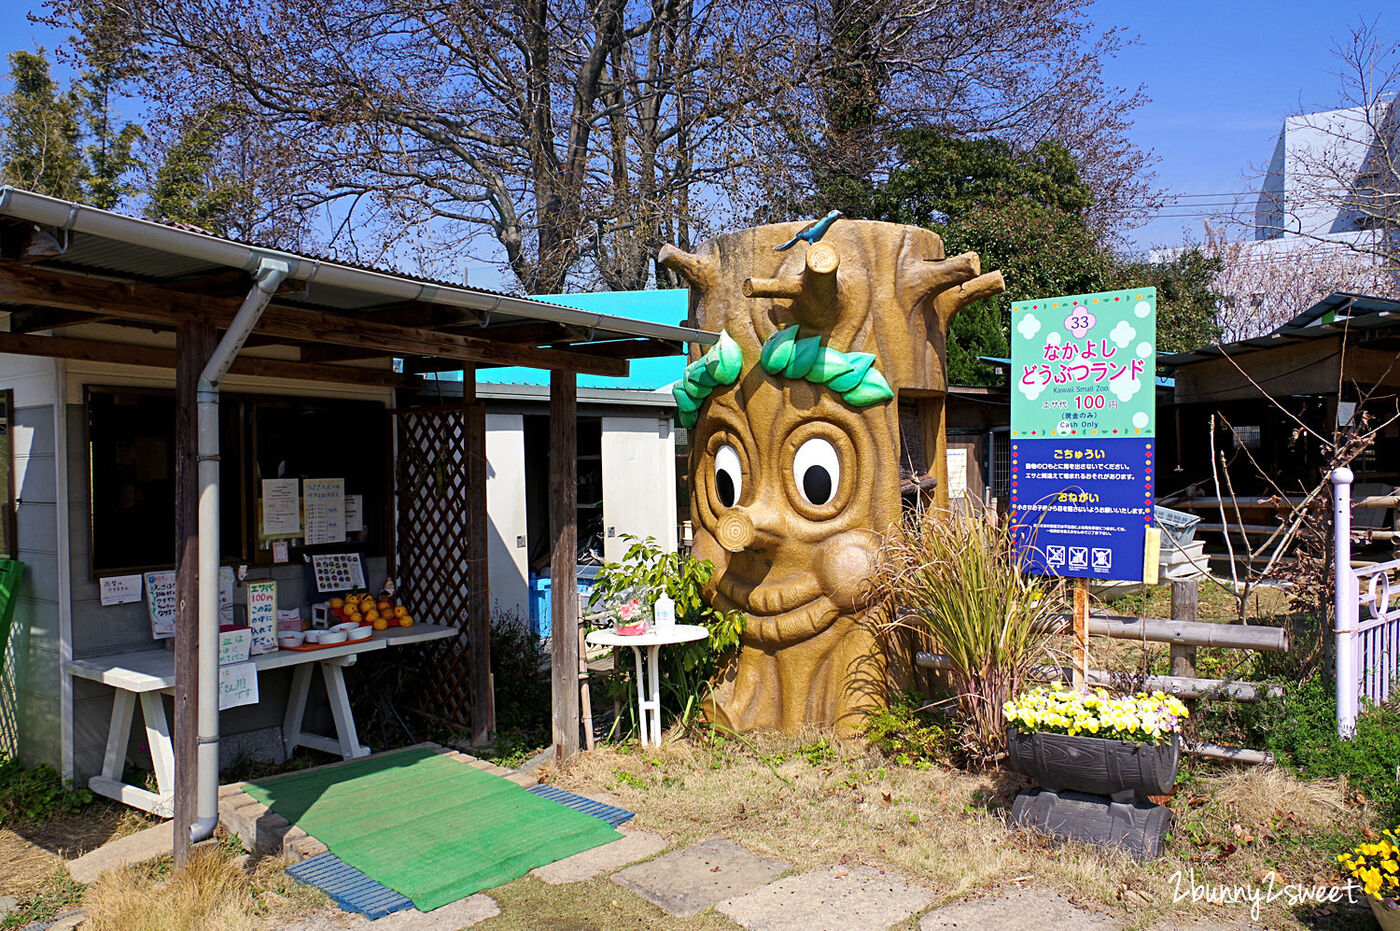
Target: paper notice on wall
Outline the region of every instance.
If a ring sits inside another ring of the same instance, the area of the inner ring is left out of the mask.
[[[341,543],[346,541],[344,478],[330,479],[306,479],[303,490],[306,524],[304,538],[306,545]]]
[[[279,564],[284,564],[289,562],[289,543],[285,540],[272,541],[272,558],[274,563]]]
[[[220,567],[218,597],[219,623],[222,626],[234,624],[234,600],[235,572],[233,567]]]
[[[312,556],[313,573],[317,592],[324,593],[366,588],[363,565],[358,554],[354,553],[330,554]]]
[[[175,630],[176,600],[176,573],[172,571],[144,573],[144,584],[153,637],[157,639],[173,638]]]
[[[262,484],[262,533],[263,537],[282,536],[295,536],[301,534],[301,522],[299,488],[299,480],[295,478],[289,479],[263,479]]]
[[[345,529],[347,533],[364,532],[363,505],[363,495],[346,495],[345,500]]]
[[[143,589],[142,576],[136,573],[135,575],[105,577],[100,580],[100,603],[104,606],[110,606],[140,601]]]
[[[257,668],[253,662],[245,662],[219,667],[219,709],[224,710],[235,707],[258,703]]]
[[[946,452],[948,491],[950,500],[960,500],[966,495],[968,487],[967,478],[968,450],[964,448],[949,448]]]
[[[250,652],[255,655],[277,651],[277,582],[272,580],[247,582],[247,606],[248,624],[252,638]]]

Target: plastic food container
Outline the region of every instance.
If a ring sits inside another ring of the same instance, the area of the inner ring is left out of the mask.
[[[345,622],[333,626],[329,628],[329,631],[334,632],[340,631],[351,632],[355,631],[360,625],[354,622]]]
[[[370,637],[374,632],[374,627],[371,625],[362,625],[349,633],[349,640],[357,640]]]
[[[321,646],[332,644],[337,644],[345,642],[348,638],[348,631],[342,630],[328,630],[321,633],[318,642]]]
[[[283,632],[278,637],[278,645],[284,648],[295,647],[299,647],[303,645],[306,639],[305,633],[299,632]]]

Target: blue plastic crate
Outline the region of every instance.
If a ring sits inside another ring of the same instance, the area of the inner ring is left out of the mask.
[[[542,639],[550,638],[552,631],[552,606],[551,602],[552,580],[550,576],[532,574],[530,578],[530,622],[532,632]],[[599,567],[595,566],[578,566],[577,589],[580,595],[581,604],[585,605],[594,585],[594,580]]]

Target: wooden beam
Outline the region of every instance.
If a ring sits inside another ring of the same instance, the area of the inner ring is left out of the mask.
[[[389,357],[393,355],[382,350],[374,349],[321,345],[299,345],[300,360],[309,363],[319,363]]]
[[[577,347],[578,351],[587,353],[594,357],[623,358],[649,358],[687,355],[685,349],[658,340],[642,339],[630,339],[591,343]]]
[[[177,369],[178,350],[91,340],[41,336],[30,334],[0,333],[0,353],[8,353],[114,364],[125,364]],[[405,384],[405,377],[391,371],[316,364],[240,356],[235,359],[230,368],[231,374],[396,388]]]
[[[10,333],[24,333],[61,328],[77,324],[101,322],[111,318],[104,315],[71,310],[47,308],[21,308],[10,312]]]
[[[571,334],[563,324],[552,322],[532,322],[504,324],[476,329],[470,332],[481,333],[494,340],[510,343],[529,345],[538,345],[561,342],[574,338],[583,338],[578,334]]]
[[[174,853],[177,866],[184,864],[190,849],[190,828],[196,817],[197,772],[198,636],[197,597],[198,529],[198,465],[196,451],[196,395],[199,376],[215,346],[215,331],[206,324],[192,321],[182,324],[177,335],[176,396],[175,453],[176,475],[176,594],[174,720],[173,746],[175,777],[174,802]]]
[[[551,372],[550,400],[549,496],[552,549],[551,563],[552,651],[551,662],[553,740],[557,759],[562,761],[578,753],[580,721],[578,673],[579,603],[576,583],[577,565],[577,379],[573,372]]]
[[[504,344],[477,337],[361,320],[352,315],[274,303],[263,312],[256,333],[308,342],[378,349],[398,355],[424,355],[475,363],[518,365],[615,377],[627,376],[627,361],[595,357],[579,353]],[[237,299],[201,296],[197,301],[185,293],[145,283],[67,275],[0,262],[0,299],[89,312],[96,310],[117,316],[161,322],[177,322],[185,318],[197,319],[222,329],[229,326],[241,302]]]

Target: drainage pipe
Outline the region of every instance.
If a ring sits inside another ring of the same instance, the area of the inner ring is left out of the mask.
[[[255,282],[201,374],[197,389],[198,533],[198,676],[197,801],[195,822],[190,826],[192,844],[211,837],[218,820],[217,795],[219,768],[218,650],[219,630],[218,594],[220,522],[219,453],[219,386],[237,354],[290,269],[285,261],[262,257],[254,272]]]

